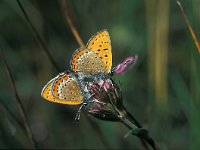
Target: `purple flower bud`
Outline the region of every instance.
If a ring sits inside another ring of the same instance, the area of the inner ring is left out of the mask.
[[[103,82],[97,81],[90,86],[89,89],[90,93],[94,99],[94,101],[89,107],[87,112],[91,115],[99,119],[106,120],[115,121],[119,121],[120,119],[121,113],[120,115],[119,110],[123,107],[122,102],[121,92],[117,84],[113,81],[110,79],[108,79]]]
[[[123,61],[124,62],[117,65],[117,66],[112,69],[113,76],[114,75],[123,75],[131,68],[135,65],[138,59],[138,55],[134,56],[131,56],[127,58]]]

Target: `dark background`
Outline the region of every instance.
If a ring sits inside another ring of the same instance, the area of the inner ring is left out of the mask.
[[[112,42],[113,66],[123,61],[126,57],[138,54],[139,60],[136,66],[124,76],[120,77],[115,77],[115,81],[119,83],[123,92],[124,104],[131,113],[143,126],[149,130],[151,136],[162,149],[197,149],[200,145],[200,112],[199,108],[200,104],[200,57],[182,14],[175,0],[80,0],[67,0],[67,10],[85,45],[92,35],[103,29],[107,29],[111,37]],[[40,93],[44,85],[52,78],[59,73],[52,64],[44,50],[38,46],[28,24],[17,3],[15,0],[0,0],[0,45],[6,59],[11,69],[15,82],[18,93],[22,102],[35,139],[39,148],[90,148],[94,149],[115,148],[119,148],[142,149],[140,141],[135,136],[123,137],[129,130],[122,124],[118,123],[106,122],[90,117],[86,113],[82,113],[80,123],[75,123],[74,118],[79,106],[71,106],[51,103],[42,99]],[[66,21],[61,1],[59,0],[20,0],[31,21],[44,42],[53,58],[62,71],[69,69],[69,63],[74,50],[80,47],[75,39],[67,22]],[[5,65],[1,58],[0,63],[0,148],[32,148],[31,143],[27,135],[17,102],[7,74]],[[182,0],[181,2],[197,36],[200,37],[200,0]]]

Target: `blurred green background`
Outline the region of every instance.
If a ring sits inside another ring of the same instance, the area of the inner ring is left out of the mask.
[[[154,139],[161,149],[198,149],[200,146],[200,82],[200,58],[193,40],[179,8],[175,0],[75,0],[67,0],[67,10],[73,22],[85,44],[95,33],[103,29],[107,29],[110,34],[112,42],[113,62],[113,67],[123,61],[126,57],[138,54],[140,58],[136,66],[124,76],[113,78],[120,84],[123,94],[124,104],[130,112],[144,127],[148,129],[152,138]],[[70,106],[52,103],[46,101],[41,98],[40,93],[44,85],[52,78],[59,73],[52,64],[44,50],[38,47],[30,28],[16,0],[0,0],[0,46],[9,65],[13,74],[17,90],[22,102],[38,148],[80,148],[105,149],[111,148],[120,149],[124,148],[129,149],[142,149],[140,141],[135,136],[123,137],[128,130],[123,124],[110,122],[106,122],[90,117],[86,113],[82,113],[80,123],[75,123],[74,118],[79,106]],[[80,47],[76,41],[66,20],[63,9],[62,4],[60,0],[20,0],[31,21],[44,42],[53,58],[62,71],[70,68],[69,64],[71,56],[76,49]],[[5,65],[1,58],[0,63],[0,148],[33,148],[27,135],[13,90],[9,81],[9,77],[6,71]],[[200,0],[182,0],[181,2],[197,36],[200,40]]]

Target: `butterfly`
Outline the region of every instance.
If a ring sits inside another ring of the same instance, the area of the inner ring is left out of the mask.
[[[46,84],[42,90],[41,95],[44,99],[53,102],[62,104],[73,105],[77,105],[82,104],[79,110],[81,110],[83,105],[87,104],[91,96],[88,91],[87,86],[89,81],[84,81],[88,78],[92,80],[96,77],[96,78],[100,77],[101,78],[111,73],[112,62],[111,39],[107,30],[102,30],[94,35],[88,42],[85,48],[80,48],[75,51],[70,62],[71,66],[71,71],[66,71],[57,75],[57,76],[52,79]]]

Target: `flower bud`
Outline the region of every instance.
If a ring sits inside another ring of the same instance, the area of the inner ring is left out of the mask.
[[[131,56],[127,58],[121,63],[117,65],[117,66],[112,69],[112,75],[123,75],[135,65],[138,59],[138,55],[134,55],[136,56]]]
[[[99,119],[113,121],[120,121],[120,110],[123,106],[121,92],[118,86],[115,82],[110,79],[108,79],[103,82],[97,81],[92,85],[90,86],[89,90],[91,95],[93,95],[94,101],[90,107],[89,106],[88,113],[91,115]]]

